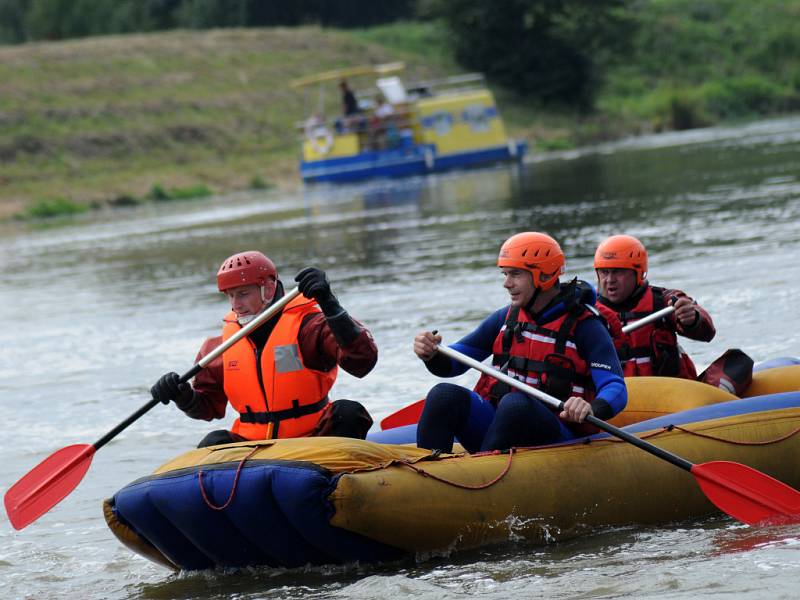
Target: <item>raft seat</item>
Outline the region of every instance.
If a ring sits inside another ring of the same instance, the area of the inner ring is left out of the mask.
[[[752,383],[743,394],[742,397],[752,397],[787,392],[800,391],[800,364],[791,364],[787,365],[761,369],[753,373]]]

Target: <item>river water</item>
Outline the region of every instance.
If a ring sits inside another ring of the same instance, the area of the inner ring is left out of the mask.
[[[261,249],[273,258],[288,285],[301,267],[315,265],[325,268],[344,307],[371,328],[381,353],[377,368],[362,381],[342,373],[332,396],[364,400],[376,420],[423,395],[436,381],[410,351],[412,336],[422,328],[437,329],[453,342],[506,300],[494,262],[502,240],[521,230],[542,230],[559,239],[566,253],[568,274],[592,280],[591,261],[596,244],[609,234],[627,232],[642,238],[650,253],[650,281],[686,290],[712,313],[719,333],[711,344],[685,343],[700,369],[729,347],[741,347],[756,360],[799,355],[797,294],[800,286],[800,119],[785,119],[738,127],[655,136],[536,159],[523,166],[336,188],[315,188],[293,196],[274,192],[112,210],[45,227],[7,225],[0,229],[0,305],[5,326],[0,333],[0,403],[4,418],[0,447],[0,492],[55,450],[70,444],[94,442],[148,400],[148,387],[166,370],[187,371],[203,338],[216,332],[227,304],[215,290],[214,275],[222,259],[238,250]],[[616,529],[542,548],[516,542],[456,555],[389,565],[287,571],[267,570],[173,574],[131,553],[108,531],[100,511],[103,498],[193,446],[208,431],[233,421],[211,424],[187,419],[173,406],[158,406],[99,451],[82,483],[60,504],[20,533],[3,516],[0,522],[0,598],[367,598],[406,597],[690,598],[694,597],[795,598],[800,569],[800,526],[754,530],[722,517],[655,528]],[[457,381],[469,386],[477,377],[467,373]]]

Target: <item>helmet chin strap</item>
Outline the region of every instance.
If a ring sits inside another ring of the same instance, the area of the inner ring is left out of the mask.
[[[259,314],[265,310],[271,303],[272,297],[267,301],[265,292],[266,286],[259,286],[262,302],[262,306],[258,313],[249,315],[237,316],[237,321],[239,325],[244,326],[250,322]]]
[[[538,297],[542,290],[538,287],[534,287],[534,292],[531,298],[527,304],[525,308],[528,313],[534,314],[533,308]]]

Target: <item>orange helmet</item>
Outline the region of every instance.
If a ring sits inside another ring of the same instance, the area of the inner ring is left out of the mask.
[[[648,261],[646,249],[638,239],[629,235],[614,235],[603,241],[597,248],[594,259],[594,269],[630,269],[636,272],[636,284],[641,286],[647,277]]]
[[[506,240],[500,250],[497,263],[498,267],[518,268],[532,272],[534,288],[542,290],[547,290],[554,286],[558,280],[558,276],[565,272],[565,257],[558,243],[551,237],[545,234],[537,232],[524,232],[515,235]],[[551,276],[546,282],[541,280],[542,275]]]
[[[226,259],[219,268],[217,275],[218,290],[222,292],[235,287],[253,284],[265,287],[275,283],[277,276],[276,267],[270,259],[260,252],[256,251],[246,251],[232,256]]]

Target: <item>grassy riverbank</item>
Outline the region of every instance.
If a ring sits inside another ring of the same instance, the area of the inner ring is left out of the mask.
[[[309,27],[189,32],[180,31],[0,47],[0,219],[16,214],[43,215],[99,206],[188,197],[241,189],[299,185],[295,123],[305,117],[304,94],[288,87],[293,78],[337,67],[402,60],[408,64],[406,79],[438,77],[459,72],[440,29],[433,23],[414,23],[347,32]],[[493,85],[511,135],[528,139],[535,151],[566,148],[644,132],[708,125],[724,119],[740,119],[795,110],[800,106],[800,41],[790,25],[800,14],[797,2],[771,0],[719,14],[696,14],[727,2],[650,1],[651,9],[642,15],[630,61],[608,66],[608,81],[591,116],[537,106]],[[339,96],[332,86],[328,100],[334,108]]]

